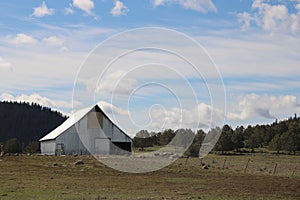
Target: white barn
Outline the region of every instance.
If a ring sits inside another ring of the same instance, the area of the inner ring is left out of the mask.
[[[66,121],[47,135],[40,139],[41,151],[42,154],[53,155],[59,155],[63,154],[70,155],[74,154],[81,155],[89,155],[87,154],[99,155],[131,154],[132,140],[129,136],[110,120],[108,116],[102,111],[98,105],[94,106],[80,110],[71,115]]]

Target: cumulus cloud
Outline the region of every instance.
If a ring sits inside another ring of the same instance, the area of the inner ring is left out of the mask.
[[[127,15],[127,14],[129,10],[121,1],[117,0],[116,2],[115,0],[115,4],[113,8],[112,8],[110,13],[114,16]]]
[[[5,59],[0,56],[0,69],[7,69],[11,71],[13,70],[13,69],[10,62],[6,61]]]
[[[93,15],[92,11],[91,11],[94,7],[94,2],[91,0],[73,0],[73,6],[84,11],[89,15]]]
[[[244,32],[245,31],[250,27],[251,23],[251,22],[253,19],[249,13],[245,12],[241,13],[238,13],[237,18],[238,16],[238,22],[243,24],[241,28]]]
[[[161,106],[156,106],[149,111],[149,115],[151,119],[150,129],[157,130],[161,130],[169,128],[175,129],[182,128],[191,128],[195,129],[202,128],[207,129],[207,128],[216,126],[223,122],[224,116],[224,112],[210,105],[203,103],[199,103],[196,107],[191,109],[177,108],[171,108],[167,109]]]
[[[65,41],[55,36],[51,36],[47,38],[44,38],[43,41],[44,42],[48,45],[53,46],[62,46],[64,42]]]
[[[69,102],[65,101],[53,100],[46,97],[43,97],[38,94],[33,94],[29,95],[23,94],[18,96],[14,96],[8,93],[4,93],[0,95],[0,99],[3,101],[22,102],[35,103],[39,104],[43,106],[50,107],[55,109],[59,108],[63,108],[68,109],[72,108],[72,104]],[[78,107],[82,104],[79,102],[75,102],[74,105],[74,107]]]
[[[152,4],[154,5],[152,6],[159,6],[164,4],[165,0],[153,0]]]
[[[98,104],[105,113],[112,114],[122,115],[126,115],[129,113],[126,110],[119,108],[105,101],[101,101],[99,102],[98,103]]]
[[[287,115],[291,115],[299,109],[300,105],[296,96],[288,95],[276,96],[264,95],[260,95],[252,93],[244,96],[239,100],[238,107],[238,112],[230,112],[227,117],[230,119],[244,120],[259,116],[260,117],[274,119],[279,117],[283,114]]]
[[[64,11],[65,15],[71,15],[75,13],[73,9],[73,5],[71,4],[68,5],[70,6],[65,8],[65,13]]]
[[[17,34],[17,36],[13,39],[13,43],[18,45],[19,44],[36,44],[37,42],[37,40],[30,36],[23,33],[19,33],[21,34]]]
[[[217,12],[217,9],[211,0],[152,0],[153,7],[154,6],[161,6],[167,4],[178,4],[183,7],[183,8],[197,11],[202,13],[206,13],[209,11]]]
[[[244,30],[251,26],[250,25],[251,22],[255,23],[259,27],[260,27],[264,30],[269,32],[286,31],[293,33],[299,30],[300,12],[300,2],[294,4],[295,11],[289,11],[286,5],[282,4],[278,4],[276,5],[272,4],[265,0],[255,0],[252,5],[252,11],[248,13],[248,12],[241,13],[237,13],[238,21],[243,24],[242,29]]]
[[[123,94],[130,94],[132,91],[137,85],[138,81],[135,79],[130,77],[126,77],[126,71],[120,70],[114,71],[116,72],[111,73],[107,76],[102,79],[99,86],[97,88],[97,92],[102,93],[104,92],[122,95]]]
[[[51,8],[48,8],[44,0],[41,5],[39,7],[35,7],[33,12],[32,15],[33,16],[38,17],[42,17],[48,15],[53,15],[55,11],[55,10]]]

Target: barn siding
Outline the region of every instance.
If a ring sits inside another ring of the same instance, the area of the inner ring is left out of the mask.
[[[55,155],[56,141],[54,140],[48,140],[46,141],[42,141],[41,144],[41,153],[44,154],[51,155]]]
[[[112,141],[115,142],[129,142],[131,141],[130,138],[129,138],[124,134],[123,133],[117,126],[113,125],[113,134]]]
[[[87,150],[79,137],[76,129],[75,126],[73,126],[56,138],[56,143],[62,143],[64,144],[65,154],[70,155],[68,154],[73,154],[84,155],[89,154],[88,150]]]

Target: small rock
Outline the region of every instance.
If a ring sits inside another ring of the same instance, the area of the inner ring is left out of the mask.
[[[57,164],[56,162],[51,165],[55,167],[56,166],[58,166],[58,162]]]
[[[176,154],[170,156],[171,159],[176,159],[180,157]]]
[[[168,156],[170,154],[167,152],[165,152],[161,155],[164,156]]]
[[[210,166],[206,165],[202,167],[202,169],[206,169],[206,170],[210,168],[208,167]]]
[[[81,160],[79,160],[75,162],[74,165],[84,165],[84,162]]]

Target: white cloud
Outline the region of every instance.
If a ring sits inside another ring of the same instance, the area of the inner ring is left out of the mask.
[[[283,77],[300,75],[300,70],[299,66],[300,62],[299,56],[300,46],[299,47],[300,38],[289,35],[269,35],[269,33],[263,34],[258,34],[251,32],[243,33],[232,39],[230,35],[237,34],[236,32],[229,32],[217,33],[223,36],[211,36],[199,37],[198,41],[207,48],[207,50],[219,68],[223,76],[228,77],[235,77],[239,76],[244,77],[252,77],[256,76],[261,77],[265,76],[268,77]]]
[[[300,105],[296,96],[289,95],[275,96],[264,94],[266,95],[258,95],[253,93],[244,96],[239,100],[238,107],[236,112],[229,112],[227,118],[235,120],[244,120],[249,119],[255,117],[261,117],[273,119],[286,115],[290,116],[294,113],[299,109]]]
[[[71,15],[75,13],[75,12],[72,7],[74,6],[71,4],[70,3],[69,7],[65,8],[65,15]]]
[[[0,58],[0,69],[9,69],[11,72],[13,69],[10,62],[7,61],[1,57]]]
[[[140,128],[151,130],[162,130],[170,128],[174,129],[185,128],[189,128],[196,129],[201,128],[208,129],[209,127],[213,127],[219,125],[223,122],[224,116],[224,112],[216,108],[214,108],[210,105],[203,103],[199,103],[197,106],[191,109],[177,108],[178,107],[170,108],[164,108],[163,106],[155,105],[150,108],[149,112],[150,122],[148,125],[150,127],[145,127],[141,126]],[[143,118],[143,116],[140,117]]]
[[[252,11],[249,13],[246,12],[242,13],[238,13],[237,17],[240,23],[245,23],[241,26],[243,30],[249,27],[252,20],[256,25],[264,30],[272,33],[275,32],[288,32],[295,33],[299,30],[300,12],[300,3],[294,5],[296,10],[294,13],[289,11],[286,5],[282,4],[274,5],[265,0],[255,0],[252,5]]]
[[[127,14],[129,10],[123,3],[124,2],[122,2],[118,0],[116,0],[115,3],[114,7],[112,8],[110,13],[114,16],[127,15]]]
[[[51,36],[47,38],[44,38],[43,40],[47,45],[54,46],[62,46],[64,42],[65,41],[61,39],[56,37],[57,36]]]
[[[126,110],[119,108],[109,103],[104,101],[100,101],[99,103],[98,101],[98,105],[100,105],[101,109],[107,114],[113,114],[122,115],[126,115],[129,113]]]
[[[153,7],[154,6],[161,6],[167,4],[178,4],[182,6],[183,8],[197,11],[202,13],[206,13],[209,11],[217,12],[217,9],[211,0],[152,0]]]
[[[241,13],[237,13],[239,14],[237,15],[239,23],[242,23],[243,24],[241,28],[242,28],[243,31],[247,30],[250,27],[252,19],[253,19],[249,13],[245,12]]]
[[[54,10],[54,9],[49,8],[51,9],[49,9],[46,4],[44,0],[41,5],[42,6],[36,7],[34,9],[34,13],[33,11],[32,16],[38,17],[42,17],[48,15],[53,15],[55,11]]]
[[[91,11],[94,7],[94,2],[91,0],[73,0],[73,6],[74,6],[86,12],[87,14],[92,15],[93,15],[92,11]]]
[[[97,88],[97,92],[101,93],[101,94],[106,92],[107,93],[119,95],[126,94],[130,94],[135,87],[136,87],[138,82],[136,79],[124,76],[126,75],[126,71],[118,70],[112,73],[102,79],[99,86]]]
[[[14,96],[10,94],[6,93],[4,93],[0,95],[0,99],[3,101],[23,102],[34,103],[40,104],[40,105],[56,109],[59,108],[68,109],[72,108],[72,104],[69,102],[65,101],[53,100],[46,97],[43,97],[38,94],[33,94],[29,95],[23,94],[18,96]],[[75,102],[74,105],[74,107],[78,107],[82,105],[81,104],[80,102]]]
[[[159,6],[164,4],[165,0],[153,0],[152,4],[154,5],[152,6]]]
[[[19,33],[21,34],[17,34],[17,36],[13,39],[13,43],[18,45],[19,44],[36,44],[37,42],[37,40],[30,36],[23,33]]]

